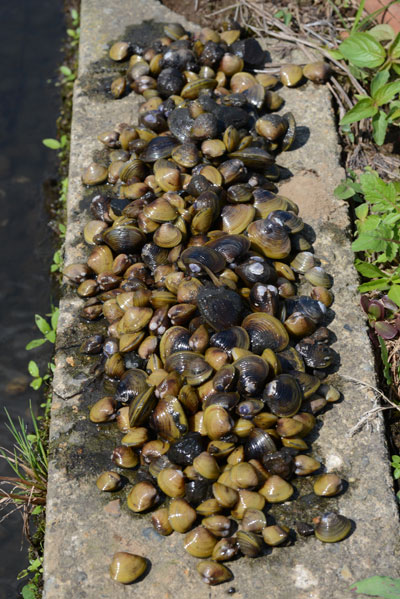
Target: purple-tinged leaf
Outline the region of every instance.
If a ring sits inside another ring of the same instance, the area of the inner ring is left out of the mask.
[[[388,340],[392,339],[397,336],[398,332],[397,328],[391,324],[385,321],[378,321],[374,323],[375,330],[378,335],[384,339]]]
[[[393,323],[396,328],[397,328],[399,332],[400,330],[400,316],[396,316],[396,317]]]
[[[397,311],[398,309],[398,307],[395,302],[392,301],[387,295],[383,295],[380,299],[381,302],[386,309],[393,311]]]
[[[368,308],[371,300],[369,299],[367,295],[361,295],[360,300],[360,305],[364,312],[368,313]]]

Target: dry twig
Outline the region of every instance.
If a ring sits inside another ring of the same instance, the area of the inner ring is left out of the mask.
[[[372,409],[368,411],[363,414],[358,422],[347,432],[347,436],[352,436],[356,433],[365,425],[371,422],[375,418],[377,414],[385,410],[391,409],[395,409],[400,412],[400,406],[395,403],[388,398],[385,394],[376,387],[370,384],[355,378],[346,375],[342,375],[342,378],[371,389],[375,394],[375,399],[376,403],[379,398],[391,405],[387,406],[383,406],[375,405]]]

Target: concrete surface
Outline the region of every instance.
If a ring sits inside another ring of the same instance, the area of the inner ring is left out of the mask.
[[[115,443],[114,425],[103,426],[100,431],[88,419],[88,408],[103,395],[96,357],[82,357],[78,351],[79,343],[97,328],[81,322],[77,313],[83,302],[70,290],[66,289],[60,311],[50,437],[51,446],[44,570],[44,599],[120,599],[140,594],[141,599],[166,598],[222,598],[233,585],[236,599],[267,597],[273,599],[347,599],[354,596],[348,589],[352,582],[371,575],[398,575],[399,535],[398,519],[382,419],[378,416],[371,427],[350,438],[348,432],[373,405],[374,395],[369,389],[349,381],[347,375],[371,385],[375,384],[373,359],[356,291],[358,283],[350,247],[348,214],[346,204],[333,198],[333,190],[344,176],[339,160],[339,149],[328,89],[308,84],[296,90],[285,90],[286,109],[292,109],[300,126],[300,141],[309,137],[308,142],[279,157],[278,163],[290,170],[293,176],[280,184],[282,192],[299,204],[303,218],[313,227],[317,237],[315,251],[335,280],[335,320],[329,325],[338,338],[333,346],[340,356],[340,370],[331,377],[343,393],[344,400],[319,417],[318,435],[313,444],[313,454],[325,464],[328,471],[337,471],[348,483],[348,490],[338,498],[315,501],[311,493],[311,479],[300,484],[295,480],[301,498],[270,510],[278,520],[292,525],[296,519],[308,520],[327,509],[337,509],[356,523],[352,535],[339,544],[322,544],[314,538],[299,539],[290,547],[274,549],[259,559],[242,558],[229,565],[235,575],[234,582],[211,588],[202,583],[195,571],[196,560],[184,552],[181,536],[160,537],[152,528],[149,515],[136,517],[125,508],[125,491],[113,496],[99,493],[94,483],[100,471],[111,467],[110,455]],[[137,104],[133,94],[118,101],[108,100],[101,89],[114,78],[104,57],[111,40],[123,39],[125,27],[152,18],[158,21],[185,21],[153,0],[120,0],[114,4],[106,0],[82,0],[80,63],[74,98],[66,244],[66,264],[86,260],[88,250],[81,238],[81,230],[89,217],[87,210],[89,199],[80,182],[81,170],[101,148],[96,135],[119,122],[134,122]],[[129,588],[110,581],[108,570],[113,553],[120,550],[136,552],[150,559],[151,568],[145,579]]]

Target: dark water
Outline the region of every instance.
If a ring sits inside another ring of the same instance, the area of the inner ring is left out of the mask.
[[[46,181],[56,176],[56,155],[42,145],[41,139],[57,135],[55,123],[59,110],[59,96],[54,84],[55,74],[62,59],[60,48],[63,31],[62,0],[1,0],[0,5],[0,281],[0,445],[12,446],[10,436],[5,429],[5,406],[15,420],[19,415],[28,421],[30,399],[36,412],[41,401],[40,392],[33,391],[29,386],[30,378],[26,370],[29,359],[35,359],[43,370],[51,354],[50,343],[28,353],[24,348],[29,341],[38,336],[34,321],[35,313],[44,314],[49,311],[50,298],[49,264],[54,250],[45,207],[45,195]],[[0,599],[12,599],[20,596],[18,591],[26,581],[16,582],[16,576],[27,564],[26,549],[22,542],[22,519],[17,512],[0,522]],[[2,460],[0,460],[0,473],[10,475]],[[5,514],[0,510],[0,519]]]

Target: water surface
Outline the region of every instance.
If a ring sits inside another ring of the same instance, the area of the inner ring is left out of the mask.
[[[59,95],[54,85],[56,71],[62,60],[60,46],[64,30],[61,0],[29,0],[7,1],[3,0],[0,5],[0,271],[0,445],[11,446],[11,438],[5,428],[5,406],[15,420],[19,416],[29,421],[29,400],[37,413],[41,399],[40,394],[29,387],[30,377],[27,372],[28,359],[35,359],[43,370],[52,350],[48,343],[38,349],[27,352],[24,347],[30,340],[38,336],[34,323],[35,312],[44,315],[49,311],[50,295],[49,263],[54,250],[45,205],[46,190],[51,179],[56,177],[56,155],[42,145],[41,139],[56,136],[56,121],[59,111]],[[13,599],[20,596],[19,590],[26,581],[16,582],[16,575],[27,565],[26,548],[23,542],[21,515],[16,512],[0,523],[0,599]],[[0,459],[0,473],[10,475]],[[0,520],[5,513],[0,511]]]

